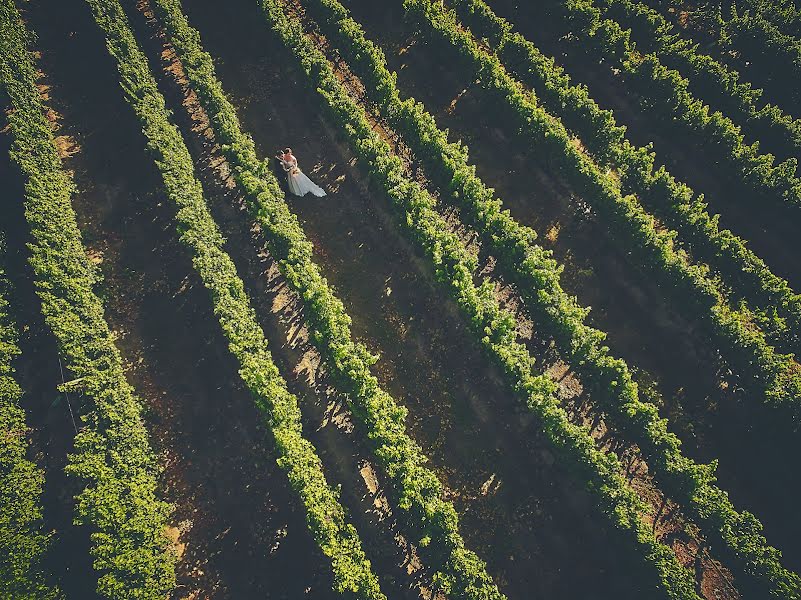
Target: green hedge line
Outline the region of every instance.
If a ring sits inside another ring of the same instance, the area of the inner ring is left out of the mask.
[[[304,7],[319,23],[323,31],[365,86],[365,91],[394,129],[401,134],[416,156],[426,164],[427,172],[442,183],[461,208],[460,213],[479,234],[490,252],[497,257],[503,274],[516,284],[539,328],[556,339],[558,346],[599,400],[615,425],[638,444],[668,493],[679,500],[712,538],[723,545],[745,573],[757,580],[757,584],[785,592],[798,586],[798,578],[781,567],[778,554],[759,533],[761,526],[751,514],[736,512],[725,492],[712,484],[712,469],[695,463],[681,454],[679,440],[667,430],[665,420],[660,419],[654,406],[640,401],[637,388],[625,363],[610,356],[609,349],[602,345],[605,334],[584,324],[587,311],[562,290],[559,280],[561,269],[542,248],[535,244],[536,234],[512,219],[491,190],[475,175],[475,168],[468,164],[466,147],[447,141],[447,133],[437,127],[434,118],[412,99],[400,100],[395,74],[388,71],[383,51],[365,37],[364,32],[337,0],[306,0]],[[478,0],[467,0],[475,10],[491,16],[490,8]]]
[[[680,35],[661,14],[644,3],[631,0],[601,0],[600,4],[608,18],[619,22],[622,26],[631,28],[633,38],[637,40],[638,47],[647,52],[655,54],[665,66],[682,73],[688,81],[690,92],[699,99],[703,99],[742,127],[747,137],[760,141],[760,145],[770,150],[784,159],[801,157],[801,122],[774,104],[766,104],[761,108],[757,108],[763,95],[762,89],[754,89],[750,83],[742,80],[741,74],[709,55],[701,51],[698,45]]]
[[[14,377],[13,363],[20,354],[15,325],[10,313],[9,302],[11,287],[5,273],[6,248],[4,234],[0,230],[0,440],[0,555],[0,596],[17,600],[55,600],[62,597],[57,587],[51,583],[43,562],[52,540],[52,533],[44,531],[41,497],[45,474],[35,463],[27,458],[29,452],[28,431],[25,421],[25,412],[21,406],[22,390]],[[0,30],[16,38],[20,32],[15,24],[17,15],[9,10],[5,4],[0,4]],[[4,41],[0,39],[0,53],[13,56],[8,50]],[[0,71],[5,71],[6,61],[0,61]]]
[[[189,25],[178,0],[155,0],[155,6],[171,42],[181,60],[191,85],[208,115],[237,181],[244,191],[249,214],[260,224],[271,254],[289,284],[302,300],[313,343],[319,349],[335,385],[345,396],[356,421],[364,432],[381,468],[388,476],[400,509],[401,527],[414,542],[426,544],[421,551],[428,567],[442,573],[436,579],[456,581],[455,587],[471,598],[501,598],[482,561],[465,547],[458,529],[458,517],[452,504],[442,498],[443,489],[435,474],[425,464],[427,460],[421,449],[406,433],[406,410],[381,388],[369,369],[376,360],[361,343],[354,341],[350,326],[351,322],[340,299],[335,295],[313,260],[313,249],[298,221],[285,202],[282,190],[266,164],[258,159],[252,139],[242,131],[235,109],[226,96],[216,76],[211,56],[202,50],[199,33]]]
[[[161,174],[167,195],[177,208],[176,225],[181,241],[191,254],[194,267],[210,294],[214,310],[229,344],[229,349],[239,362],[241,376],[263,416],[265,425],[272,435],[279,458],[277,462],[286,473],[293,488],[304,505],[308,526],[324,554],[331,560],[336,591],[365,600],[385,600],[354,527],[346,521],[345,512],[338,500],[336,491],[326,482],[321,461],[313,445],[302,436],[301,415],[297,398],[290,393],[273,360],[265,337],[234,264],[223,248],[224,240],[206,205],[201,185],[195,176],[192,158],[178,129],[170,122],[164,99],[128,24],[127,18],[118,0],[87,0],[97,24],[104,32],[108,50],[116,62],[125,97],[139,119],[150,152]]]
[[[424,1],[406,3],[407,11],[425,37],[437,45],[437,49],[454,57],[470,77],[488,90],[495,98],[498,107],[525,144],[548,162],[586,201],[590,202],[610,230],[612,237],[635,264],[652,274],[679,307],[702,323],[711,339],[720,349],[728,365],[759,398],[767,410],[769,422],[784,431],[797,428],[801,419],[801,377],[791,356],[780,354],[766,342],[764,333],[755,326],[748,314],[733,310],[727,305],[716,284],[709,276],[706,267],[689,263],[686,254],[675,247],[672,233],[658,230],[653,217],[645,211],[633,196],[623,196],[617,181],[605,172],[574,144],[561,122],[541,108],[532,94],[525,92],[520,84],[508,74],[495,56],[479,48],[468,35],[460,31],[453,14]]]
[[[479,232],[490,251],[499,258],[504,274],[517,284],[538,324],[557,339],[559,346],[577,365],[576,369],[592,383],[620,428],[631,435],[654,463],[658,474],[663,474],[668,487],[689,505],[692,515],[702,515],[702,523],[731,546],[759,549],[749,558],[758,563],[764,553],[774,563],[766,566],[781,573],[776,551],[766,545],[764,538],[754,535],[753,517],[738,515],[724,493],[710,485],[711,471],[681,456],[678,439],[666,431],[665,422],[659,419],[653,406],[641,403],[625,363],[609,357],[607,348],[600,346],[605,335],[582,324],[587,312],[562,290],[559,281],[560,269],[547,253],[534,244],[535,233],[512,220],[468,164],[466,148],[458,144],[449,144],[445,133],[437,128],[433,118],[414,100],[400,101],[394,76],[387,70],[383,52],[365,38],[362,29],[345,14],[335,0],[310,0],[306,7],[323,25],[323,31],[338,47],[343,56],[365,83],[368,95],[381,107],[394,128],[401,133],[412,149],[447,186],[462,209],[462,213]],[[707,497],[711,500],[698,502],[696,497]]]
[[[234,108],[227,99],[215,75],[211,57],[201,49],[198,32],[190,27],[175,0],[156,0],[156,6],[172,42],[182,61],[192,86],[209,116],[238,182],[245,189],[247,206],[251,214],[262,226],[272,255],[292,287],[297,291],[303,302],[313,341],[320,350],[338,388],[346,394],[357,422],[367,431],[369,441],[384,471],[390,475],[405,516],[404,525],[412,528],[414,540],[426,540],[427,547],[423,554],[438,553],[436,568],[455,571],[452,576],[473,582],[465,589],[495,588],[481,564],[472,553],[466,552],[458,530],[455,510],[451,503],[441,500],[442,488],[432,471],[425,467],[426,457],[405,431],[405,411],[381,388],[369,369],[376,360],[363,345],[353,341],[350,329],[350,318],[312,260],[312,248],[297,220],[283,200],[283,191],[264,163],[258,160],[251,138],[242,132]]]
[[[672,0],[649,0],[648,4],[654,5],[667,15],[669,7],[688,14],[685,31],[713,46],[721,60],[733,65],[763,87],[765,94],[794,114],[798,114],[798,104],[801,100],[801,42],[797,28],[794,33],[782,31],[782,27],[793,29],[787,18],[799,17],[797,9],[771,2],[735,1],[725,6],[718,2],[713,3],[702,1],[691,6]]]
[[[630,38],[630,32],[623,30],[617,22],[601,18],[601,13],[592,0],[562,0],[560,8],[566,24],[578,34],[582,51],[589,51],[620,71],[629,88],[645,99],[644,108],[654,117],[674,127],[703,149],[710,164],[720,163],[725,166],[727,175],[737,177],[743,186],[751,190],[760,202],[769,202],[788,209],[794,219],[801,204],[801,181],[796,177],[797,161],[792,158],[776,165],[772,155],[761,153],[758,143],[746,144],[740,128],[719,112],[712,110],[690,93],[688,81],[677,71],[666,67],[655,55],[640,52]],[[759,210],[759,203],[753,206]]]
[[[103,314],[103,305],[92,289],[97,279],[86,256],[70,200],[76,188],[62,165],[37,87],[37,70],[25,44],[28,37],[11,0],[3,0],[2,71],[3,85],[14,109],[8,116],[14,138],[12,156],[27,179],[25,187],[25,215],[31,231],[30,258],[45,320],[58,342],[65,367],[77,381],[81,397],[81,426],[66,470],[87,486],[77,497],[76,522],[91,531],[91,551],[99,578],[97,589],[101,596],[117,599],[162,599],[175,586],[174,555],[164,531],[172,508],[158,498],[158,465],[140,415],[141,403],[126,380],[121,358]]]
[[[398,211],[399,221],[429,258],[441,283],[452,295],[465,315],[476,338],[503,371],[509,385],[538,417],[544,433],[566,465],[584,482],[600,510],[608,517],[615,528],[640,550],[652,587],[650,593],[669,598],[696,598],[692,574],[679,564],[673,552],[656,540],[650,527],[641,520],[645,507],[621,475],[619,462],[614,454],[599,451],[587,430],[572,424],[554,396],[556,385],[547,375],[533,373],[534,357],[517,341],[515,316],[500,307],[492,283],[486,280],[477,286],[472,279],[478,263],[457,236],[449,230],[432,196],[404,174],[404,162],[392,152],[391,147],[373,130],[366,113],[344,90],[324,55],[304,33],[300,23],[286,16],[283,4],[274,0],[262,0],[261,4],[273,29],[295,53],[313,88],[317,90],[330,116],[347,138],[359,160],[368,167],[373,181],[386,192]]]
[[[491,46],[507,70],[526,84],[532,86],[544,108],[561,119],[568,130],[579,137],[597,161],[617,169],[622,185],[622,192],[636,194],[642,203],[667,225],[678,232],[681,240],[693,253],[696,259],[710,264],[740,298],[745,299],[769,342],[779,350],[801,355],[801,295],[796,294],[785,280],[773,274],[764,261],[748,248],[745,242],[728,230],[720,230],[717,217],[709,216],[702,196],[696,196],[688,186],[676,181],[663,167],[656,169],[655,156],[649,149],[631,145],[625,137],[624,128],[617,126],[612,112],[600,109],[583,85],[571,85],[570,77],[549,57],[544,56],[533,43],[512,30],[511,24],[495,15],[482,0],[454,0],[453,6],[460,19]]]

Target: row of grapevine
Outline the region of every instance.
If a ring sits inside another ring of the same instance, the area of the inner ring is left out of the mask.
[[[2,231],[0,231],[0,438],[3,442],[0,446],[0,596],[22,600],[54,600],[60,597],[59,590],[48,581],[43,562],[53,536],[44,530],[41,497],[44,479],[43,471],[27,457],[29,451],[28,432],[25,421],[25,412],[21,406],[22,390],[14,377],[13,361],[20,355],[15,326],[10,313],[9,300],[11,288],[4,270],[6,249]],[[12,32],[15,28],[10,20],[14,18],[3,4],[0,8],[0,30]],[[0,50],[5,50],[1,41]]]
[[[424,37],[437,44],[437,48],[456,57],[469,78],[487,89],[497,100],[496,106],[506,112],[508,119],[518,124],[514,131],[526,145],[548,159],[579,194],[595,208],[600,218],[606,222],[614,240],[634,263],[651,273],[682,310],[702,323],[732,369],[741,375],[744,383],[757,391],[764,407],[771,413],[770,423],[784,431],[790,426],[796,427],[801,419],[801,377],[791,356],[780,354],[766,342],[764,335],[745,314],[729,307],[705,267],[689,263],[687,257],[674,246],[672,234],[657,228],[653,217],[644,210],[634,197],[622,195],[616,180],[605,172],[575,145],[559,120],[546,112],[506,71],[495,56],[478,47],[469,36],[460,31],[453,13],[424,0],[405,2],[407,11]]]
[[[158,465],[140,414],[142,404],[125,378],[122,360],[104,317],[102,302],[93,291],[97,278],[87,258],[70,201],[75,189],[69,174],[63,168],[36,84],[37,71],[26,44],[29,37],[11,0],[2,0],[2,35],[0,39],[0,78],[13,107],[8,117],[14,140],[11,155],[25,176],[25,215],[31,232],[30,259],[45,321],[57,340],[65,368],[75,377],[74,389],[81,399],[81,425],[66,470],[86,485],[77,497],[75,520],[91,534],[91,552],[99,578],[97,589],[103,597],[162,600],[175,583],[174,556],[164,531],[172,508],[157,497]]]
[[[784,105],[788,110],[797,112],[797,106],[801,98],[801,39],[782,32],[766,15],[775,9],[752,10],[749,3],[732,2],[728,8],[718,6],[711,10],[701,11],[702,19],[692,19],[697,13],[690,13],[689,24],[694,33],[702,33],[705,38],[711,38],[719,56],[725,61],[734,62],[744,75],[746,71],[758,84],[764,87],[765,95],[773,98],[775,102]],[[650,4],[655,4],[664,10],[664,5],[675,6],[681,4],[673,0],[666,2],[651,0]]]
[[[306,36],[300,23],[287,15],[286,4],[273,0],[262,0],[261,4],[272,28],[293,52],[310,81],[311,88],[317,90],[332,120],[346,137],[358,159],[368,168],[372,179],[385,191],[399,213],[399,222],[432,262],[437,276],[459,306],[477,340],[502,370],[509,386],[538,418],[545,435],[553,445],[564,464],[584,482],[597,505],[618,531],[641,550],[654,595],[671,598],[696,598],[692,574],[680,565],[674,553],[656,540],[650,526],[643,521],[644,505],[621,475],[619,462],[614,454],[599,451],[587,430],[572,423],[554,395],[556,384],[546,375],[533,373],[534,359],[526,348],[516,340],[516,320],[513,314],[501,308],[492,283],[486,280],[477,286],[472,279],[478,262],[437,211],[435,199],[416,182],[405,176],[403,162],[380,135],[374,131],[364,108],[348,95],[325,57],[313,41]]]
[[[761,526],[751,514],[737,512],[724,492],[712,484],[712,469],[697,464],[680,453],[680,441],[669,432],[654,406],[640,401],[637,388],[625,363],[610,356],[607,348],[602,345],[604,334],[583,324],[587,311],[563,291],[559,281],[560,269],[544,250],[534,243],[537,234],[513,220],[468,163],[466,147],[447,141],[447,134],[437,127],[434,118],[412,99],[402,101],[395,83],[396,75],[388,71],[383,51],[365,37],[364,32],[337,0],[307,0],[304,5],[365,86],[365,91],[394,129],[400,133],[415,155],[427,165],[429,174],[442,181],[449,193],[443,196],[457,201],[463,216],[498,260],[504,276],[516,284],[541,331],[555,338],[558,346],[600,402],[614,424],[639,446],[667,491],[682,503],[708,536],[723,545],[745,573],[783,598],[799,594],[801,579],[781,567],[778,551],[770,547],[759,533]],[[471,2],[472,8],[493,17],[485,3]]]
[[[747,13],[727,20],[719,37],[724,52],[734,50],[741,54],[749,63],[749,73],[759,74],[761,86],[776,97],[776,101],[785,105],[792,111],[798,112],[798,105],[801,100],[801,40],[784,34],[777,28],[759,15]]]
[[[792,290],[786,280],[776,276],[743,240],[728,230],[720,230],[717,218],[709,215],[702,197],[698,196],[686,185],[676,181],[665,168],[655,169],[655,155],[646,148],[633,146],[625,137],[624,128],[617,126],[613,112],[600,109],[584,86],[571,84],[570,76],[549,57],[543,55],[533,43],[513,30],[507,21],[498,17],[480,0],[454,0],[453,6],[460,19],[490,45],[508,72],[533,89],[545,109],[561,119],[568,131],[577,136],[598,162],[617,169],[623,192],[635,194],[644,205],[669,227],[677,231],[680,239],[698,260],[709,264],[739,296],[747,300],[769,342],[781,351],[801,354],[801,297]]]
[[[533,87],[539,98],[555,113],[557,105],[562,113],[562,120],[582,138],[582,142],[592,153],[596,161],[603,166],[614,166],[619,163],[627,128],[617,125],[612,111],[601,109],[593,100],[586,86],[580,84],[571,86],[569,77],[562,68],[557,65],[553,59],[544,55],[535,45],[514,30],[509,22],[496,16],[484,2],[452,0],[450,4],[464,24],[470,27],[475,37],[494,50],[509,72]]]
[[[190,154],[178,129],[170,122],[164,99],[158,89],[145,57],[131,32],[125,13],[117,0],[87,0],[97,24],[104,33],[108,50],[116,62],[125,97],[139,120],[150,152],[161,174],[167,195],[176,207],[176,228],[183,243],[191,255],[194,267],[208,291],[221,327],[240,366],[240,376],[247,386],[273,438],[278,456],[278,464],[284,470],[305,508],[308,526],[324,554],[331,560],[336,590],[364,600],[385,600],[354,526],[346,521],[345,513],[334,490],[326,481],[316,448],[302,436],[301,415],[297,398],[290,393],[273,360],[263,331],[233,262],[223,248],[224,240],[206,205]]]
[[[782,32],[797,38],[801,38],[801,10],[799,10],[794,0],[741,0],[743,8],[761,16],[768,21],[774,24]],[[709,2],[699,2],[699,8],[703,7]],[[719,11],[721,7],[719,3],[716,3]]]
[[[690,91],[697,97],[705,100],[741,125],[750,139],[758,139],[761,145],[765,146],[783,158],[801,157],[801,122],[774,105],[768,104],[758,110],[757,106],[763,94],[761,90],[752,88],[750,83],[741,81],[740,74],[707,54],[700,51],[698,45],[680,36],[669,22],[657,11],[643,3],[632,0],[602,0],[601,4],[608,18],[615,20],[625,27],[630,27],[639,47],[658,56],[663,64],[684,74],[690,85]]]
[[[266,164],[258,159],[253,141],[241,128],[235,109],[226,96],[215,72],[211,56],[202,49],[199,33],[188,22],[181,9],[180,0],[153,0],[170,42],[178,54],[191,86],[207,114],[236,180],[245,193],[246,206],[252,218],[260,225],[270,252],[290,286],[301,299],[313,343],[320,352],[333,383],[347,400],[355,421],[365,435],[379,465],[390,481],[400,512],[401,530],[417,545],[427,567],[440,573],[434,577],[447,589],[465,598],[502,598],[480,558],[467,548],[458,530],[458,516],[452,504],[444,499],[442,486],[435,474],[426,466],[427,458],[405,430],[406,411],[380,385],[369,369],[376,360],[363,345],[353,339],[350,319],[341,300],[335,295],[313,260],[313,249],[297,219],[286,204],[282,190]]]
[[[647,100],[643,106],[651,116],[678,129],[704,151],[709,164],[722,164],[728,177],[734,177],[760,200],[795,211],[801,207],[801,181],[796,177],[797,163],[790,159],[776,165],[772,155],[760,153],[759,143],[747,144],[739,127],[718,111],[713,111],[689,91],[690,84],[679,72],[664,66],[656,55],[640,52],[630,36],[616,21],[603,18],[592,0],[560,0],[561,15],[580,37],[581,51],[591,51],[600,60],[619,70],[631,90]]]

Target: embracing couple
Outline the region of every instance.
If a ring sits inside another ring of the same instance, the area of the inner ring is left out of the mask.
[[[291,148],[287,147],[277,154],[276,157],[280,162],[283,169],[287,174],[288,186],[291,193],[298,196],[303,196],[309,192],[318,197],[326,196],[326,192],[314,183],[299,169],[297,159],[292,153]]]

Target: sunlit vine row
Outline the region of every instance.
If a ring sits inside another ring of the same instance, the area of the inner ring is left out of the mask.
[[[474,284],[473,273],[477,266],[476,260],[436,210],[436,202],[428,192],[405,175],[403,162],[373,129],[364,108],[348,95],[323,54],[305,34],[299,22],[287,17],[285,4],[272,0],[261,0],[264,11],[273,29],[295,54],[313,89],[317,90],[330,117],[346,137],[356,155],[368,169],[373,180],[385,191],[399,213],[399,221],[429,258],[441,283],[452,295],[466,317],[476,338],[503,371],[510,387],[539,418],[544,433],[566,465],[583,480],[598,506],[618,531],[638,547],[643,557],[646,576],[650,578],[653,593],[670,598],[696,598],[692,574],[680,564],[672,550],[658,542],[650,528],[643,520],[645,507],[621,475],[619,462],[614,454],[601,452],[586,429],[572,424],[554,396],[556,385],[547,375],[533,373],[533,358],[526,348],[516,340],[516,320],[513,314],[500,307],[493,284],[486,280],[479,285]]]
[[[552,336],[583,379],[592,384],[592,389],[615,425],[640,446],[668,493],[676,496],[696,519],[740,561],[743,569],[753,578],[770,580],[767,585],[783,593],[798,585],[798,578],[780,566],[778,552],[769,546],[759,532],[761,526],[752,515],[736,511],[725,493],[712,483],[711,470],[681,455],[679,440],[667,430],[655,407],[640,401],[637,388],[625,363],[612,357],[603,345],[604,334],[584,324],[587,311],[562,290],[559,280],[561,269],[535,241],[536,234],[510,217],[492,191],[476,176],[475,168],[468,164],[466,146],[447,142],[447,134],[438,128],[433,117],[414,99],[401,100],[394,74],[388,70],[383,52],[365,37],[364,32],[337,0],[305,0],[304,4],[353,71],[361,78],[367,95],[419,159],[423,160],[430,175],[443,182],[450,192],[443,197],[456,199],[464,216],[499,262],[503,275],[515,283],[539,327]],[[492,15],[487,6],[474,1],[474,7]]]
[[[312,444],[302,435],[301,416],[297,398],[290,392],[271,356],[266,339],[233,261],[223,248],[224,240],[206,205],[201,185],[196,176],[191,156],[177,127],[170,122],[164,99],[128,24],[127,18],[118,0],[87,0],[97,24],[105,36],[108,51],[115,60],[125,98],[139,119],[148,148],[162,177],[166,192],[176,209],[175,224],[181,240],[191,255],[194,268],[210,294],[214,310],[232,353],[239,362],[241,376],[263,416],[265,426],[271,433],[278,456],[277,463],[286,472],[290,483],[304,505],[307,524],[319,546],[331,562],[336,590],[349,596],[366,600],[386,600],[364,552],[356,530],[348,521],[335,491],[326,481],[321,460]]]

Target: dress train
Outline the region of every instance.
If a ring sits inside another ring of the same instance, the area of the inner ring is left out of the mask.
[[[299,196],[303,196],[307,193],[311,193],[315,196],[322,197],[327,195],[323,189],[317,185],[297,167],[295,167],[295,172],[291,171],[288,172],[288,187],[292,194]]]

